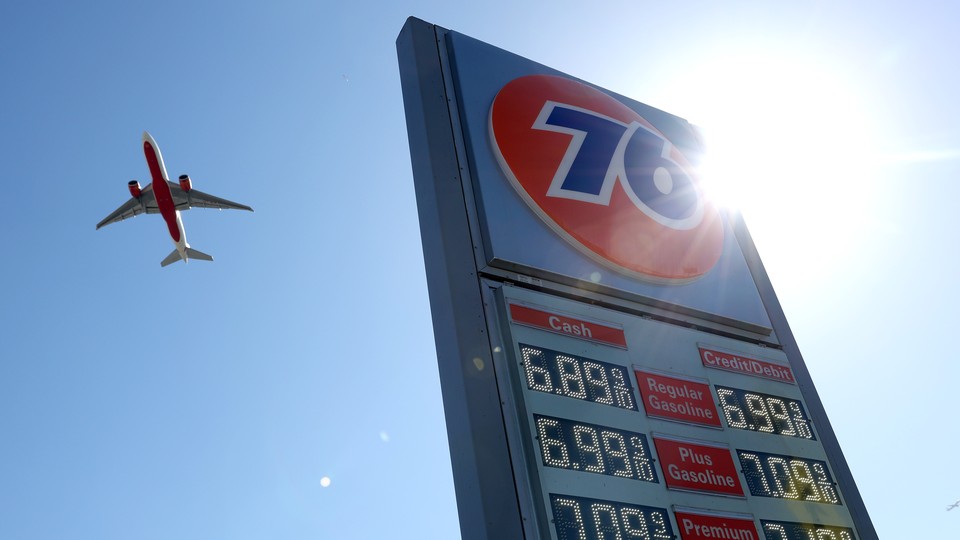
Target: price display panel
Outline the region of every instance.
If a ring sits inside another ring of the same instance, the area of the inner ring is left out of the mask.
[[[554,394],[576,399],[633,410],[637,410],[627,369],[610,363],[586,358],[525,344],[519,344],[527,385],[530,390]]]
[[[559,540],[618,539],[683,539],[734,537],[783,540],[806,539],[855,540],[854,524],[784,353],[670,323],[652,320],[530,290],[505,285],[492,294],[500,326],[491,330],[500,340],[497,375],[506,392],[503,417],[516,419],[508,428],[508,439],[518,467],[518,492],[529,492],[529,512],[535,515],[535,536]],[[797,517],[817,517],[800,523]]]
[[[801,401],[788,398],[721,386],[717,386],[716,390],[720,408],[729,427],[807,439],[816,439],[809,419]]]
[[[751,494],[756,496],[788,499],[830,504],[841,504],[835,484],[827,468],[827,464],[822,461],[789,456],[737,450],[739,460]]]
[[[624,538],[633,539],[666,540],[675,538],[668,515],[664,509],[616,502],[553,494],[550,498],[557,535],[561,540],[603,540],[609,538]]]
[[[596,473],[657,483],[658,479],[654,471],[650,447],[644,434],[597,425],[533,414],[542,459],[545,466]]]
[[[808,523],[788,522],[781,522],[765,520],[760,520],[766,540],[856,540],[857,538],[852,529],[848,527],[839,527]]]

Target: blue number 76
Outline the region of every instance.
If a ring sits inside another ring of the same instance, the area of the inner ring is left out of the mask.
[[[695,227],[700,221],[702,214],[702,199],[696,184],[680,164],[671,158],[674,146],[659,133],[636,121],[628,124],[587,109],[547,100],[533,125],[534,129],[563,133],[571,136],[571,141],[557,169],[547,192],[547,196],[571,199],[608,206],[614,186],[619,178],[626,194],[640,210],[658,222],[675,229],[687,229]]]

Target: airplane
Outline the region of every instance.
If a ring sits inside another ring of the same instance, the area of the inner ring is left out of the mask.
[[[958,500],[947,507],[947,511],[951,511],[953,509],[960,507],[960,500]]]
[[[190,247],[187,242],[180,212],[194,207],[205,208],[253,210],[251,207],[207,194],[192,188],[192,182],[188,175],[180,175],[179,184],[169,181],[164,163],[157,143],[149,133],[144,130],[143,137],[143,149],[153,181],[143,189],[137,180],[128,181],[128,190],[133,197],[97,224],[96,229],[144,213],[151,214],[160,213],[166,223],[168,231],[175,245],[175,249],[161,262],[161,268],[180,260],[187,263],[188,259],[212,261],[213,257]]]

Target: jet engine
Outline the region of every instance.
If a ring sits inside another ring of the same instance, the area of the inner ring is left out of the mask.
[[[188,193],[192,188],[192,184],[191,180],[188,175],[184,174],[179,176],[179,184],[182,190]]]
[[[128,182],[128,188],[131,194],[135,198],[139,198],[141,195],[141,188],[140,183],[136,180],[132,180]]]

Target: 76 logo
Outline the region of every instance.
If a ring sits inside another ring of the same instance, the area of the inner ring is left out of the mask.
[[[693,168],[683,154],[639,111],[594,87],[565,77],[540,74],[519,77],[505,84],[496,95],[489,111],[489,133],[494,153],[504,175],[520,197],[548,228],[584,255],[627,276],[658,284],[684,284],[705,275],[717,263],[724,249],[723,222],[717,208],[702,194]],[[657,113],[663,125],[681,133],[689,127],[684,120]]]
[[[532,127],[539,130],[568,134],[571,140],[547,191],[548,196],[576,200],[605,206],[609,205],[612,191],[618,180],[628,197],[642,212],[662,225],[679,230],[690,229],[699,224],[703,215],[702,196],[696,183],[677,160],[683,158],[670,142],[656,131],[636,121],[627,123],[584,108],[547,100]]]

